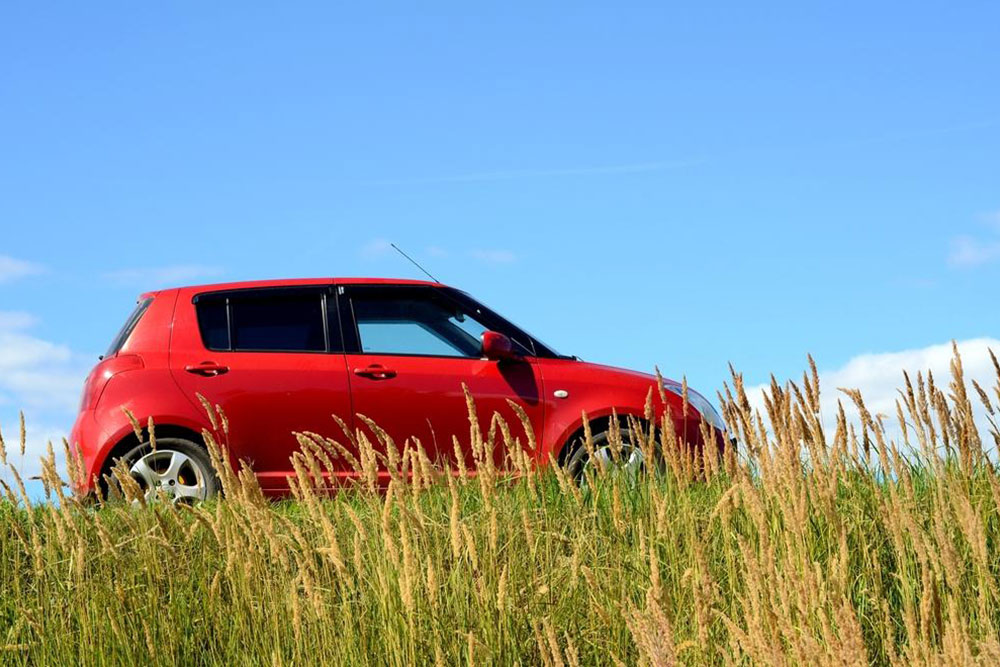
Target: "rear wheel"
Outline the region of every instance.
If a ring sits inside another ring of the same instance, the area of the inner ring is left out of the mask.
[[[193,442],[179,438],[163,438],[156,441],[156,450],[148,442],[137,446],[121,457],[133,479],[138,483],[147,502],[163,499],[172,502],[192,503],[209,499],[218,494],[219,484],[206,449]]]

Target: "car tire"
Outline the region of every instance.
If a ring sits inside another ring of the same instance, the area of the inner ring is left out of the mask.
[[[213,498],[219,493],[220,484],[207,451],[197,443],[181,438],[157,438],[155,451],[150,442],[141,443],[120,457],[145,496],[147,502],[164,499],[174,502],[196,503]]]
[[[634,437],[628,428],[622,427],[620,431],[621,451],[617,453],[613,444],[610,431],[603,431],[592,435],[592,447],[594,458],[601,458],[606,470],[615,470],[623,472],[630,477],[637,478],[648,467],[642,450],[634,441]],[[564,466],[570,476],[578,485],[585,486],[588,478],[588,472],[592,467],[600,464],[593,460],[582,436],[571,442],[572,449],[564,462]]]

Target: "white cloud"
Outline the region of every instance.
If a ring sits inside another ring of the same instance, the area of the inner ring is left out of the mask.
[[[36,317],[29,313],[21,311],[0,311],[0,331],[20,330],[28,328],[35,325],[38,321]]]
[[[970,268],[989,263],[1000,259],[1000,238],[995,236],[985,238],[968,235],[961,235],[952,239],[947,262],[953,267]],[[1000,211],[994,211],[980,216],[982,222],[994,233],[1000,233]]]
[[[19,407],[44,409],[48,412],[60,411],[68,415],[78,408],[86,369],[78,367],[74,368],[61,368],[49,364],[38,367],[19,370],[6,373],[0,387],[10,392],[15,396]],[[12,404],[12,400],[8,398],[7,403]]]
[[[367,182],[376,185],[404,185],[491,182],[534,178],[592,176],[643,173],[682,169],[694,166],[701,166],[709,161],[704,158],[685,159],[644,162],[534,169],[518,169],[499,171],[491,171],[423,177],[383,179]]]
[[[896,352],[864,354],[854,357],[841,367],[820,372],[821,410],[824,428],[831,431],[836,427],[837,401],[843,402],[848,417],[856,420],[856,411],[850,398],[840,392],[839,388],[860,390],[869,411],[874,415],[882,414],[888,417],[886,422],[888,434],[898,438],[896,402],[904,385],[903,371],[909,372],[911,380],[915,381],[917,372],[922,372],[926,379],[928,370],[932,373],[936,384],[947,392],[947,386],[951,379],[950,368],[953,352],[951,342]],[[988,438],[985,411],[971,386],[971,381],[975,380],[987,390],[998,382],[989,354],[990,349],[1000,356],[1000,340],[992,338],[979,338],[957,342],[978,423],[986,445]],[[768,385],[759,385],[747,389],[747,396],[753,406],[766,416],[762,394]]]
[[[378,238],[370,241],[363,246],[360,251],[361,256],[366,259],[374,259],[383,256],[392,250],[390,241],[382,238]]]
[[[0,327],[0,394],[5,397],[4,403],[18,407],[36,407],[47,411],[68,414],[76,409],[84,376],[91,361],[75,356],[67,346],[50,342],[21,331],[4,330]]]
[[[449,255],[448,251],[444,248],[437,246],[430,246],[426,248],[426,254],[431,257],[438,258],[445,258]]]
[[[71,355],[68,348],[21,333],[12,331],[0,331],[0,374],[0,384],[7,374],[12,371],[35,366],[42,363],[63,362],[68,361]]]
[[[920,277],[900,277],[893,281],[893,286],[914,290],[926,290],[935,288],[939,285],[938,281],[932,278]]]
[[[66,470],[64,447],[62,440],[67,434],[67,429],[38,421],[26,410],[25,420],[26,432],[24,456],[20,454],[19,420],[16,415],[2,424],[3,432],[7,453],[8,463],[16,468],[24,483],[30,500],[35,503],[44,500],[44,485],[36,479],[42,469],[41,459],[47,456],[48,444],[51,443],[56,460],[57,470],[64,481],[68,481],[68,474]],[[13,474],[5,467],[0,470],[0,476],[14,489]]]
[[[1000,240],[992,240],[986,241],[966,235],[953,238],[951,245],[951,249],[948,259],[949,264],[955,267],[970,268],[991,262],[1000,258]]]
[[[497,264],[505,264],[517,261],[517,256],[511,251],[504,249],[474,249],[470,250],[463,250],[457,253],[482,263]],[[391,242],[383,238],[376,238],[363,245],[360,249],[360,257],[370,260],[380,258],[394,252]],[[452,256],[452,252],[442,246],[432,245],[424,248],[423,257],[438,259],[445,259]],[[419,254],[413,258],[422,264],[424,263]]]
[[[997,231],[1000,231],[1000,210],[996,210],[998,211],[993,211],[982,216],[982,217],[986,224]]]
[[[21,278],[42,273],[45,271],[44,267],[35,263],[17,259],[6,255],[0,255],[0,283],[9,282]]]
[[[68,432],[77,408],[84,378],[94,360],[73,353],[67,346],[48,341],[31,334],[30,330],[38,321],[29,313],[0,311],[0,428],[6,441],[9,455],[18,449],[18,410],[25,410],[28,433],[28,441],[23,463],[15,453],[12,459],[24,476],[37,474],[39,468],[38,459],[45,454],[47,440],[55,440],[57,452],[61,451],[60,439]]]
[[[174,265],[170,266],[131,268],[106,272],[103,276],[106,280],[122,286],[128,286],[140,291],[145,290],[179,285],[206,278],[216,277],[222,274],[223,270],[219,267],[199,265]]]
[[[471,251],[470,255],[475,259],[482,262],[494,264],[503,264],[515,262],[517,258],[513,252],[502,249],[479,249]]]

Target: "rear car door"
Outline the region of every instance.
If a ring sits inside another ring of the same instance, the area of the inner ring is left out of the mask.
[[[198,393],[223,409],[229,421],[229,445],[232,458],[249,460],[264,490],[282,492],[288,489],[286,478],[293,471],[289,458],[299,447],[293,432],[310,431],[344,440],[331,415],[337,414],[351,424],[351,398],[337,312],[334,295],[330,286],[260,288],[190,294],[178,300],[170,353],[171,373],[185,394],[201,408]]]
[[[470,427],[462,385],[466,385],[476,401],[480,425],[485,435],[494,413],[499,413],[511,426],[512,431],[526,448],[528,439],[507,400],[513,400],[526,410],[534,432],[540,436],[542,421],[541,385],[535,361],[526,348],[524,358],[499,362],[481,357],[481,332],[504,326],[476,309],[474,305],[451,296],[444,288],[406,285],[346,285],[342,287],[341,310],[354,413],[371,418],[391,435],[400,449],[407,438],[418,437],[430,458],[455,464],[453,437],[458,438],[467,466],[473,463],[470,445]],[[505,452],[498,446],[494,458],[498,465],[504,464]]]

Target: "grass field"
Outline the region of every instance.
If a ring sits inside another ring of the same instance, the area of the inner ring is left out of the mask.
[[[893,418],[869,414],[860,396],[845,394],[848,413],[861,415],[855,427],[842,412],[835,424],[821,424],[816,373],[789,387],[773,387],[765,415],[758,422],[735,376],[724,407],[727,420],[741,444],[738,455],[697,461],[679,451],[667,429],[642,444],[665,451],[664,472],[635,480],[601,472],[581,490],[556,471],[532,472],[522,452],[531,445],[520,426],[485,422],[470,434],[481,461],[493,446],[508,448],[516,480],[484,463],[477,478],[442,475],[416,449],[361,439],[359,468],[369,475],[380,451],[396,478],[387,494],[360,488],[325,498],[320,471],[338,446],[324,439],[303,436],[295,500],[276,504],[263,500],[251,476],[218,465],[227,499],[193,508],[113,502],[98,509],[64,499],[27,509],[12,472],[0,511],[0,662],[7,664],[624,664],[1000,664],[1000,477],[987,455],[1000,436],[975,430],[972,401],[986,404],[990,416],[1000,400],[1000,368],[997,387],[966,386],[958,358],[946,388],[925,377],[908,380]],[[884,422],[903,432],[900,442],[886,442]],[[54,495],[60,493],[51,461],[45,473]]]

